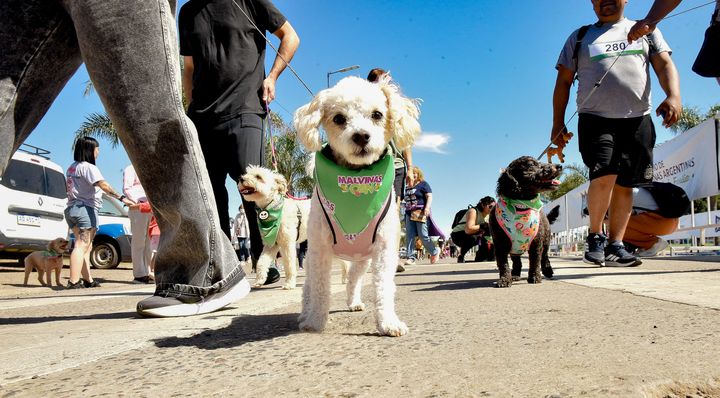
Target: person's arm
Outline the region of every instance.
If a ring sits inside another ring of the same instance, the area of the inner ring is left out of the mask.
[[[636,22],[630,30],[627,37],[629,43],[634,41],[654,31],[657,24],[681,3],[682,0],[655,0],[651,8],[646,17]]]
[[[425,195],[425,205],[423,210],[423,214],[426,216],[430,214],[431,205],[432,201],[432,193],[430,192],[426,192]]]
[[[193,74],[194,70],[193,57],[191,56],[184,56],[183,59],[182,84],[183,90],[183,94],[187,105],[189,105],[192,99],[193,81]]]
[[[560,148],[564,148],[566,144],[561,135],[565,132],[565,114],[570,95],[570,91],[575,75],[574,71],[562,65],[557,65],[558,72],[553,95],[553,126],[551,132],[551,142]]]
[[[278,54],[275,59],[272,67],[266,78],[263,82],[263,100],[270,104],[275,98],[275,84],[278,78],[287,66],[285,61],[290,62],[294,55],[299,45],[300,41],[299,36],[287,20],[277,31],[272,33],[280,39],[280,45],[278,50]]]
[[[132,177],[129,172],[129,168],[126,168],[123,173],[123,193],[127,196],[131,196],[130,193],[130,188],[134,181],[133,175]]]
[[[660,104],[656,110],[656,115],[662,115],[663,119],[663,124],[666,128],[676,123],[682,112],[682,108],[680,90],[679,75],[669,52],[661,52],[656,54],[651,55],[650,60],[660,84],[666,95],[666,99]]]
[[[412,166],[412,149],[410,148],[406,148],[408,149],[403,150],[403,158],[405,159],[406,167],[408,168]]]
[[[477,223],[478,216],[477,211],[474,207],[468,210],[465,228],[465,233],[469,235],[477,235],[480,231],[480,226],[478,221]]]
[[[102,190],[109,195],[119,200],[126,205],[129,206],[136,204],[135,202],[128,198],[124,195],[117,193],[110,185],[107,181],[103,180],[99,180],[94,185]]]

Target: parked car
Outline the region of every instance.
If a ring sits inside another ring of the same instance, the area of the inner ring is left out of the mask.
[[[63,170],[60,166],[49,159],[49,151],[29,145],[23,145],[11,158],[7,168],[0,178],[0,258],[23,258],[32,251],[45,249],[50,241],[59,237],[67,237],[68,231],[64,216],[67,199],[66,194],[66,182]]]
[[[121,261],[128,262],[132,262],[131,251],[131,229],[127,210],[120,201],[103,193],[103,207],[99,210],[98,229],[94,238],[90,258],[91,266],[102,269],[109,269],[116,268]],[[74,245],[74,234],[70,234],[71,245]]]

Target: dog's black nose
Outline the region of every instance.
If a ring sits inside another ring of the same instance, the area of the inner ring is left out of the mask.
[[[362,147],[364,147],[368,145],[370,139],[370,135],[367,133],[355,133],[352,135],[352,139],[354,143]]]

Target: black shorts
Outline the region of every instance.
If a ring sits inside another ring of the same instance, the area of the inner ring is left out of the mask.
[[[406,176],[405,167],[395,169],[394,188],[395,193],[397,198],[401,200],[404,198],[405,189],[405,178]]]
[[[579,141],[579,149],[585,164],[589,169],[591,180],[608,175],[617,175],[616,184],[626,187],[633,187],[647,184],[653,181],[653,150],[656,138],[655,130],[650,114],[642,117],[622,119],[611,119],[589,114],[580,114],[578,123]]]

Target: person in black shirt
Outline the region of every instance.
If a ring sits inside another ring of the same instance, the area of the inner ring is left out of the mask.
[[[179,11],[180,52],[184,60],[183,83],[185,99],[189,104],[188,115],[197,128],[200,143],[210,178],[223,231],[230,237],[228,198],[225,182],[227,175],[237,182],[250,164],[262,166],[264,145],[263,120],[266,116],[266,105],[275,99],[275,82],[295,53],[299,43],[298,35],[284,16],[267,0],[190,0]],[[263,249],[253,203],[242,200],[248,216],[253,257],[256,261]],[[266,77],[264,68],[266,42],[263,36],[268,30],[280,39],[279,53]]]

